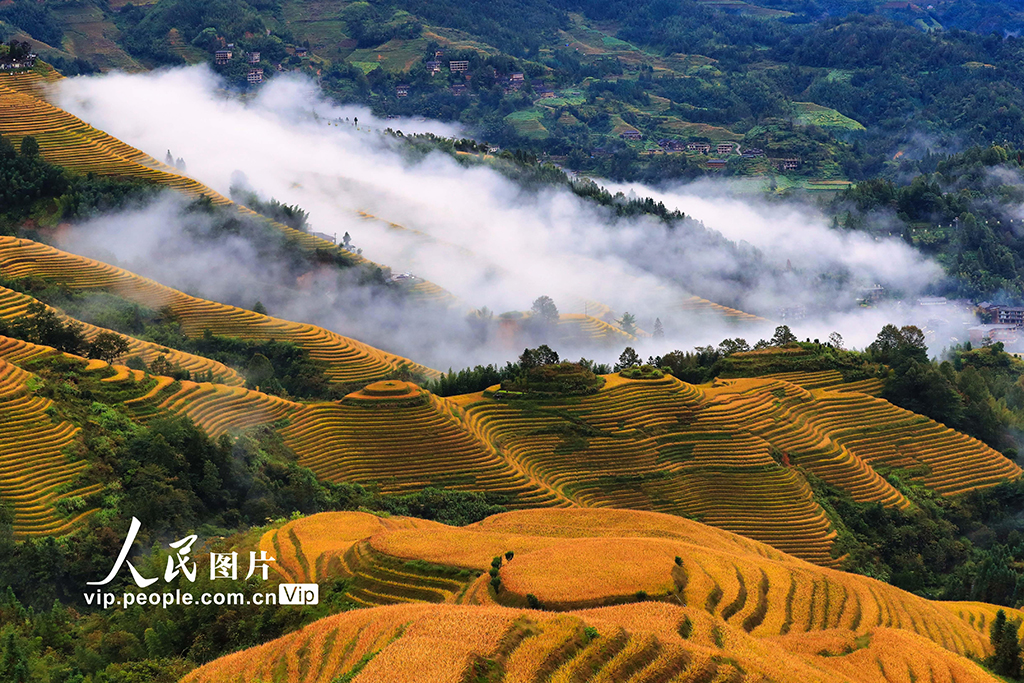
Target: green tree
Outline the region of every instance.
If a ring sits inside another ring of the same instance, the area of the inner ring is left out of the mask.
[[[1021,623],[1019,619],[1008,620],[1004,610],[999,610],[990,627],[990,641],[995,651],[990,660],[990,666],[996,674],[1016,679],[1020,677],[1022,668],[1021,651],[1021,644],[1017,636],[1018,630]]]
[[[36,157],[39,153],[39,145],[35,137],[31,136],[27,136],[22,139],[20,149],[21,155],[27,157]]]
[[[0,657],[0,681],[7,683],[27,683],[29,679],[28,660],[15,637],[15,632],[14,628],[7,628],[3,640],[3,651]]]
[[[99,359],[109,363],[113,363],[117,359],[129,351],[130,346],[128,341],[120,335],[110,332],[101,332],[93,341],[89,343],[86,352],[86,357]]]
[[[619,358],[616,367],[616,371],[632,367],[638,366],[642,364],[642,359],[632,347],[626,347]]]
[[[245,373],[248,384],[255,386],[259,386],[266,383],[269,380],[274,377],[275,373],[274,367],[270,360],[264,355],[260,353],[256,353],[252,357],[247,365]]]
[[[773,337],[770,341],[770,345],[773,346],[780,347],[797,341],[797,338],[786,324],[780,326],[776,327]]]
[[[637,331],[636,328],[636,317],[628,312],[624,312],[621,318],[616,321],[622,330],[628,334],[635,336]]]
[[[554,302],[549,296],[544,295],[537,298],[532,304],[531,311],[535,317],[546,325],[551,326],[557,324],[559,317],[559,312]]]
[[[653,332],[653,338],[660,339],[664,337],[664,330],[663,325],[659,318],[656,318],[654,325]]]

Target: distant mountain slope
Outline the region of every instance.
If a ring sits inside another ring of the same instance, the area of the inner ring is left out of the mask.
[[[398,518],[381,520],[361,513],[329,513],[298,520],[264,536],[260,547],[278,552],[292,580],[338,576],[352,579],[352,595],[388,603],[454,602],[463,604],[398,604],[334,615],[276,641],[216,660],[185,677],[185,683],[206,683],[270,679],[275,672],[290,671],[291,680],[428,681],[686,681],[841,681],[845,683],[902,680],[939,680],[961,683],[998,680],[970,660],[990,654],[987,628],[997,608],[988,604],[931,602],[868,578],[816,567],[761,544],[673,516],[614,510],[558,510],[507,513],[461,528]],[[492,559],[501,566],[489,577]]]

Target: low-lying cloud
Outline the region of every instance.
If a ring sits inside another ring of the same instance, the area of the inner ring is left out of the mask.
[[[366,109],[336,106],[323,100],[312,82],[295,77],[277,77],[249,99],[229,92],[205,66],[136,75],[116,74],[63,80],[54,95],[57,103],[90,123],[162,160],[167,150],[187,163],[187,174],[226,195],[240,170],[257,193],[306,208],[314,231],[350,236],[367,258],[436,282],[463,302],[446,314],[429,313],[397,302],[366,298],[353,283],[320,283],[314,292],[291,289],[265,293],[258,269],[275,267],[259,260],[246,245],[228,240],[215,246],[189,242],[179,200],[166,199],[133,213],[106,217],[74,231],[73,248],[85,252],[107,250],[131,269],[204,296],[250,306],[246,298],[274,299],[272,314],[311,321],[441,368],[504,360],[511,355],[507,344],[468,342],[463,313],[485,306],[492,311],[526,310],[537,296],[550,295],[563,313],[584,313],[596,300],[620,314],[629,310],[648,331],[659,316],[670,338],[644,345],[653,354],[741,335],[752,341],[770,335],[772,324],[742,329],[717,321],[697,320],[679,307],[692,293],[777,320],[781,309],[805,308],[808,317],[792,324],[798,336],[824,338],[833,328],[858,345],[866,344],[885,322],[921,322],[914,307],[862,309],[855,304],[860,289],[879,283],[911,300],[942,279],[941,268],[900,241],[833,231],[821,215],[804,207],[731,197],[711,182],[660,189],[608,186],[656,199],[703,222],[671,230],[652,217],[617,218],[607,209],[581,199],[562,187],[527,192],[489,167],[463,165],[438,152],[414,161],[403,150],[403,143],[379,132],[386,127],[448,135],[460,132],[450,125],[420,120],[377,120]],[[588,349],[558,349],[569,357]],[[620,348],[598,359],[612,360]]]

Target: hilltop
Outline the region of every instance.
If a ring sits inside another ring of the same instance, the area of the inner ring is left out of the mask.
[[[550,676],[552,680],[693,681],[729,676],[730,680],[889,681],[898,669],[917,681],[940,671],[947,681],[996,681],[973,661],[989,655],[988,630],[996,608],[978,603],[933,603],[865,578],[814,567],[764,545],[676,517],[642,512],[561,510],[506,513],[463,528],[355,513],[318,515],[292,522],[264,536],[260,546],[277,552],[288,580],[345,578],[352,599],[380,606],[328,617],[282,639],[217,660],[184,678],[189,683],[261,679],[287,668],[296,680],[347,679],[357,681],[394,680],[415,669],[420,680],[533,680]]]

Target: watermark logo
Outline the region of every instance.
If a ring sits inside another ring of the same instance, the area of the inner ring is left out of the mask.
[[[279,584],[278,605],[316,605],[319,601],[319,588],[318,584],[312,583]]]
[[[268,605],[316,605],[319,600],[319,586],[315,584],[280,584],[277,593],[257,593],[247,597],[244,593],[213,592],[196,595],[178,588],[173,591],[127,592],[120,595],[106,592],[101,588],[84,594],[86,604],[109,608],[115,606],[125,607],[148,604],[163,606],[200,604],[207,605],[234,605],[245,604]],[[167,557],[167,563],[162,576],[167,584],[180,576],[182,581],[195,583],[198,573],[198,566],[191,554],[198,537],[194,534],[167,544],[173,553]],[[144,589],[153,586],[161,577],[145,577],[127,558],[142,526],[139,520],[133,517],[125,540],[109,573],[102,580],[86,582],[90,586],[104,586],[110,584],[126,564],[137,587]],[[239,552],[218,553],[210,552],[209,564],[210,580],[238,580],[240,572]],[[249,552],[245,581],[255,576],[267,582],[271,562],[277,561],[264,550]]]

